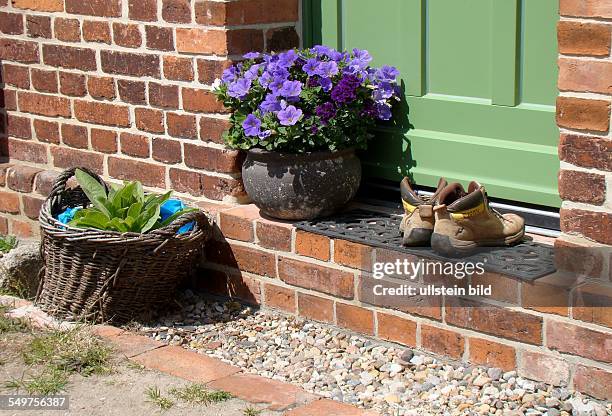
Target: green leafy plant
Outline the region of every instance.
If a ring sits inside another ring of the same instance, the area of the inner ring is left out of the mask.
[[[0,252],[3,253],[7,253],[11,250],[16,247],[17,243],[17,240],[15,236],[0,236]]]
[[[145,392],[149,399],[149,401],[160,407],[161,410],[168,410],[174,406],[174,402],[169,398],[162,395],[160,389],[156,386],[149,386]]]
[[[76,212],[69,225],[81,228],[91,228],[124,232],[145,233],[168,225],[181,215],[195,209],[187,208],[179,211],[162,221],[160,215],[161,205],[170,198],[172,191],[168,192],[162,195],[152,194],[145,195],[142,185],[139,181],[125,182],[123,186],[113,185],[107,195],[105,188],[95,179],[85,172],[77,169],[75,173],[77,181],[90,201],[92,206]]]
[[[192,403],[208,405],[212,403],[217,403],[226,401],[232,398],[231,394],[223,391],[208,391],[203,384],[193,384],[179,388],[173,388],[168,392],[176,398],[189,403]]]

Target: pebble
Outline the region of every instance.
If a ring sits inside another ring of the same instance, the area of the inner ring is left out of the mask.
[[[612,415],[611,405],[585,399],[566,388],[556,388],[519,377],[515,371],[504,372],[498,368],[467,367],[463,364],[433,358],[411,349],[402,348],[342,331],[336,328],[295,317],[257,310],[236,302],[222,302],[210,300],[188,291],[178,300],[183,309],[163,317],[154,324],[137,329],[151,338],[199,352],[245,369],[247,372],[295,384],[312,393],[372,410],[386,416],[442,415],[453,416],[472,414],[503,416],[597,416]]]

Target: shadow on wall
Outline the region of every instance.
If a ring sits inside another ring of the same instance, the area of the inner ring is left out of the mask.
[[[6,103],[7,99],[5,95],[4,71],[3,69],[2,60],[0,60],[0,163],[8,162],[9,158],[8,139],[8,120],[6,107]]]

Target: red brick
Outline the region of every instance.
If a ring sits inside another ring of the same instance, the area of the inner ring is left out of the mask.
[[[552,356],[530,351],[522,351],[519,368],[519,375],[531,379],[544,382],[555,385],[567,385],[569,380],[570,375],[569,364],[565,361],[559,358]]]
[[[216,143],[223,144],[224,142],[222,137],[224,132],[229,129],[230,126],[228,120],[209,117],[200,117],[200,138],[204,141],[208,141]]]
[[[103,174],[103,164],[104,156],[97,154],[79,150],[72,149],[65,147],[54,147],[51,149],[51,153],[53,160],[53,165],[58,168],[66,169],[71,168],[76,166],[80,166],[88,168],[99,174]]]
[[[176,28],[176,40],[177,50],[182,53],[201,54],[216,54],[223,55],[227,53],[228,51],[226,43],[226,32],[219,30],[191,29],[184,28]]]
[[[610,171],[612,171],[612,141],[606,138],[587,136],[583,136],[572,134],[562,134],[560,139],[559,148],[559,156],[561,160],[580,166],[588,168],[595,168]]]
[[[202,196],[204,193],[204,187],[205,175],[197,172],[174,168],[170,168],[169,174],[170,178],[170,184],[171,188],[178,192],[183,192],[195,196]]]
[[[163,112],[158,110],[146,108],[136,108],[135,111],[136,125],[139,130],[141,130],[153,133],[165,133],[164,120],[164,116]]]
[[[30,139],[32,136],[31,125],[31,121],[29,118],[25,118],[9,114],[8,119],[6,133],[11,137],[16,137],[26,139]]]
[[[203,175],[203,193],[205,197],[215,200],[222,200],[227,197],[232,197],[239,198],[243,200],[246,198],[246,192],[243,184],[240,179],[232,179],[217,177],[215,176]]]
[[[185,143],[185,164],[189,167],[224,173],[240,173],[244,157],[244,153],[236,150],[213,148],[191,143]]]
[[[422,348],[440,355],[447,356],[457,359],[462,358],[464,351],[464,337],[453,331],[446,330],[427,325],[421,325],[421,342]]]
[[[121,133],[120,137],[121,149],[121,153],[136,157],[144,158],[148,158],[150,155],[150,149],[149,138],[145,136],[128,133]]]
[[[574,389],[581,391],[600,399],[605,400],[612,400],[612,372],[592,367],[588,367],[583,365],[578,365],[574,374],[573,381]]]
[[[63,144],[67,145],[71,147],[86,149],[88,146],[88,132],[86,127],[82,126],[73,125],[67,124],[62,124],[61,129],[62,140]]]
[[[0,216],[0,234],[7,235],[9,234],[9,230],[8,219]]]
[[[132,104],[146,104],[146,87],[144,82],[139,81],[121,80],[117,80],[117,83],[119,95],[122,101]]]
[[[372,335],[374,334],[374,321],[373,312],[369,310],[356,306],[340,303],[336,303],[336,313],[337,325],[357,332]]]
[[[77,69],[85,71],[95,71],[97,67],[96,59],[94,50],[90,49],[72,47],[57,45],[51,45],[45,44],[43,47],[43,55],[44,63],[51,66],[67,68],[68,69]]]
[[[8,152],[12,159],[43,164],[47,163],[47,154],[45,145],[16,139],[8,138]]]
[[[298,230],[296,233],[296,253],[302,255],[325,261],[329,261],[330,257],[330,240],[328,237],[321,235]]]
[[[547,333],[547,346],[552,349],[565,353],[576,355],[598,361],[612,363],[612,334],[598,331],[565,322],[550,320],[547,323],[546,335]]]
[[[59,89],[58,86],[58,77],[56,71],[49,71],[37,69],[32,69],[31,72],[32,84],[35,89],[41,92],[53,93],[57,93]]]
[[[13,7],[17,8],[33,10],[47,12],[60,12],[64,10],[64,0],[12,0]]]
[[[54,117],[62,116],[63,117],[71,117],[70,101],[68,99],[55,96],[45,95],[35,93],[23,92],[19,92],[18,97],[20,110],[24,112]]]
[[[286,224],[278,223],[260,218],[256,223],[255,231],[257,236],[258,243],[260,246],[280,251],[291,251],[291,241],[292,227]]]
[[[40,141],[50,143],[59,144],[60,140],[59,125],[55,122],[51,122],[43,120],[34,120],[34,127],[36,134],[37,139]]]
[[[564,285],[555,285],[546,283],[543,278],[532,282],[524,282],[521,286],[521,305],[526,309],[532,309],[544,313],[561,315],[562,316],[568,316],[569,312],[569,289]]]
[[[13,39],[0,39],[0,60],[9,61],[14,61],[24,63],[38,63],[39,59],[38,44],[35,42],[15,40]]]
[[[182,162],[181,142],[174,140],[170,140],[162,138],[154,138],[152,144],[152,155],[155,160],[165,163],[170,164],[174,164]]]
[[[334,301],[299,292],[298,295],[298,314],[306,318],[328,323],[332,323],[334,319]]]
[[[606,1],[602,2],[598,0],[560,0],[560,14],[564,16],[589,17],[612,18],[612,5]]]
[[[66,13],[69,13],[105,17],[120,17],[121,15],[122,4],[121,0],[90,0],[86,2],[79,0],[65,0]]]
[[[37,220],[39,216],[40,210],[45,200],[41,198],[36,198],[29,195],[22,195],[23,209],[23,213],[29,218],[33,220]]]
[[[137,77],[147,77],[160,78],[160,66],[159,55],[141,54],[113,51],[101,51],[101,60],[102,70],[107,73],[114,74],[127,75]]]
[[[563,54],[585,55],[596,56],[610,56],[610,42],[611,30],[609,26],[604,24],[595,24],[570,21],[560,21],[558,25],[558,36],[559,52]]]
[[[0,212],[15,214],[19,214],[20,210],[19,196],[15,193],[10,192],[0,191]]]
[[[165,21],[175,23],[191,23],[191,15],[190,0],[163,0],[162,9],[162,16]]]
[[[351,273],[306,262],[284,257],[279,257],[278,262],[278,271],[280,279],[288,284],[305,288],[321,292],[348,299],[354,298],[354,275]]]
[[[108,162],[108,169],[110,176],[122,180],[137,180],[142,182],[146,186],[165,188],[165,168],[162,166],[150,163],[113,157],[109,157]]]
[[[208,25],[245,25],[265,23],[294,22],[298,20],[298,0],[255,0],[253,1],[243,1],[226,3],[222,3],[210,1],[201,1],[196,3],[195,11],[197,23]]]
[[[6,184],[6,178],[9,168],[13,166],[12,164],[3,162],[0,162],[0,188],[3,188]]]
[[[41,172],[36,176],[35,181],[35,188],[36,192],[44,196],[48,196],[50,193],[56,180],[59,175],[59,172],[48,170],[46,170]]]
[[[133,356],[132,360],[150,369],[154,369],[192,382],[205,383],[232,375],[240,371],[239,368],[224,363],[219,360],[205,356],[196,352],[187,350],[179,346],[165,346],[160,348],[156,348],[139,355]]]
[[[35,177],[42,169],[21,165],[17,165],[12,167],[8,171],[6,182],[8,187],[13,190],[26,193],[32,192]]]
[[[300,37],[294,26],[289,27],[267,29],[265,32],[266,44],[266,52],[280,52],[295,48],[299,48],[300,44]]]
[[[605,176],[593,173],[567,170],[561,170],[559,174],[559,194],[562,199],[593,204],[600,205],[605,201],[606,187]]]
[[[334,240],[334,262],[345,266],[370,271],[372,268],[372,248],[368,246],[344,240]]]
[[[609,231],[612,227],[612,214],[604,212],[595,212],[576,209],[561,209],[560,214],[561,231],[568,233],[577,233],[596,241],[608,245],[612,244],[612,235]]]
[[[39,227],[35,226],[30,222],[23,221],[16,219],[11,218],[9,221],[11,232],[15,236],[23,238],[32,238],[38,228]]]
[[[2,79],[7,85],[11,85],[23,89],[30,89],[30,74],[28,66],[21,66],[5,64],[2,67]]]
[[[81,74],[72,73],[64,72],[60,72],[59,76],[60,84],[60,90],[62,94],[75,97],[82,97],[87,94],[86,83],[86,76]]]
[[[7,34],[15,35],[22,34],[24,31],[23,15],[15,13],[0,12],[0,32]]]
[[[129,0],[129,18],[133,20],[148,21],[157,21],[157,0]]]
[[[608,131],[610,122],[610,102],[599,100],[582,99],[570,97],[558,97],[557,102],[557,122],[559,126],[568,128],[606,132]]]
[[[113,348],[116,352],[125,357],[130,358],[141,355],[164,346],[160,341],[157,341],[145,336],[137,335],[121,331],[117,332],[118,327],[112,330],[98,326],[93,330],[106,340]]]
[[[259,211],[255,206],[251,205],[251,206],[240,207],[220,213],[220,221],[219,226],[223,235],[227,238],[243,241],[254,241],[254,230],[253,221],[259,218]]]
[[[93,149],[105,153],[116,153],[118,149],[117,140],[117,134],[113,131],[91,128],[91,142]]]
[[[182,88],[183,106],[186,111],[208,113],[219,113],[227,111],[221,102],[218,101],[215,95],[211,91],[205,90],[200,90],[188,88]]]
[[[287,383],[269,379],[250,374],[235,374],[235,375],[214,381],[209,384],[211,388],[228,392],[238,398],[253,403],[265,403],[265,406],[271,410],[284,411],[312,401],[317,398],[315,395],[308,393],[299,387],[291,385]]]
[[[541,317],[510,309],[456,298],[448,298],[446,301],[446,322],[449,324],[524,342],[534,344],[541,345],[542,341],[542,319]]]
[[[491,286],[491,294],[490,298],[503,302],[518,304],[519,296],[519,281],[515,279],[502,274],[486,272],[481,275],[471,275],[471,283],[474,285]]]
[[[87,20],[83,22],[83,39],[88,42],[95,42],[100,43],[111,44],[111,30],[109,22]]]
[[[284,414],[287,416],[317,416],[315,415],[324,416],[378,416],[378,413],[357,408],[348,404],[342,403],[328,399],[320,399],[306,405],[298,407]]]
[[[263,31],[259,29],[239,29],[237,30],[229,30],[227,33],[227,51],[229,55],[238,54],[244,54],[253,51],[263,52],[264,46],[264,42]]]
[[[594,283],[580,286],[573,294],[572,299],[572,315],[573,319],[587,322],[591,322],[600,325],[612,328],[612,307],[608,306],[612,304],[612,289],[606,286]]]
[[[109,77],[101,77],[89,76],[87,82],[87,87],[89,91],[90,96],[95,99],[102,99],[113,100],[115,97],[115,88],[114,79]]]
[[[174,51],[174,37],[173,30],[169,28],[154,26],[146,26],[145,30],[146,32],[146,45],[148,49],[151,49],[165,51]]]
[[[597,93],[608,94],[612,93],[612,85],[605,80],[612,78],[612,62],[600,61],[590,61],[566,58],[559,59],[559,78],[558,85],[560,90],[565,91],[592,92]]]
[[[172,113],[166,113],[166,122],[167,126],[168,134],[173,137],[189,139],[196,139],[197,137],[196,117],[192,115],[187,115]]]
[[[231,65],[231,62],[226,60],[217,60],[197,59],[198,79],[200,83],[211,85],[216,79],[221,78],[223,71]]]
[[[194,77],[193,64],[192,59],[188,58],[184,58],[172,56],[165,56],[163,62],[163,67],[164,77],[169,80],[188,81],[193,81]]]
[[[113,35],[114,41],[117,45],[126,47],[131,48],[137,48],[141,46],[142,42],[142,37],[138,25],[134,24],[126,24],[114,22],[113,25]]]
[[[54,21],[54,29],[55,37],[59,40],[69,42],[80,42],[81,38],[80,22],[76,19],[70,19],[57,17]]]
[[[603,276],[604,262],[604,251],[593,247],[593,243],[588,240],[567,236],[556,238],[554,243],[555,251],[555,265],[558,271],[564,274],[569,274],[573,276],[601,278]],[[571,287],[563,282],[560,286]],[[583,287],[589,286],[582,286],[577,292]]]
[[[29,37],[40,38],[45,38],[49,39],[52,37],[51,18],[47,16],[26,16],[27,33]]]
[[[75,115],[78,120],[84,122],[113,126],[127,127],[130,125],[130,121],[128,107],[102,103],[77,100],[74,104]]]
[[[17,94],[15,90],[4,90],[3,95],[0,95],[0,107],[4,107],[7,111],[17,111]]]
[[[388,314],[377,312],[378,332],[378,337],[392,342],[396,342],[408,346],[416,347],[416,339],[417,325],[415,321]]]
[[[179,103],[179,91],[177,86],[173,85],[164,85],[151,82],[149,84],[149,103],[153,106],[167,108],[178,109]]]
[[[286,312],[292,313],[296,313],[295,296],[295,290],[271,284],[265,284],[264,286],[265,306],[280,309]]]
[[[469,361],[474,364],[490,367],[495,367],[500,368],[506,371],[510,371],[516,368],[516,352],[514,348],[510,346],[487,340],[478,338],[469,338]]]

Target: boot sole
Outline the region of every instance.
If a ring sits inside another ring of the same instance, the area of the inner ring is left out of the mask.
[[[479,247],[500,247],[509,246],[521,241],[524,235],[524,228],[521,231],[513,235],[501,239],[474,241],[464,241],[440,234],[434,232],[431,237],[431,245],[433,250],[439,254],[450,257],[461,257],[469,254]]]
[[[433,229],[417,228],[412,228],[407,236],[404,231],[403,244],[405,246],[430,246],[431,238],[433,233]]]

